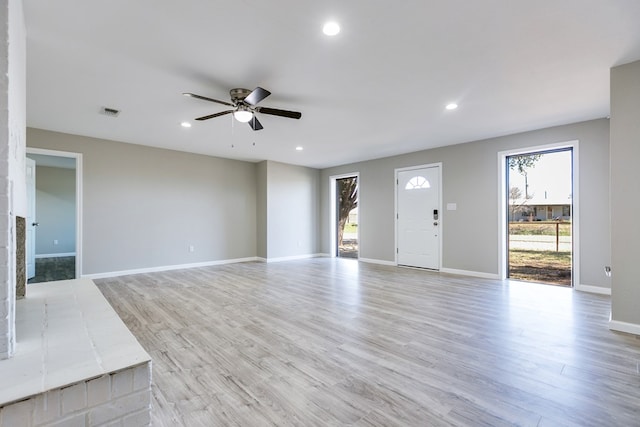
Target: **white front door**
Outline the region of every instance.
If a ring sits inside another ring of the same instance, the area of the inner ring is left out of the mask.
[[[36,210],[35,202],[36,194],[36,164],[34,160],[26,157],[26,168],[27,204],[26,233],[26,257],[27,279],[33,278],[35,275],[35,250],[36,216],[35,217]]]
[[[441,217],[440,200],[440,166],[424,167],[426,168],[397,171],[397,264],[402,265],[439,270],[440,256],[440,221]]]

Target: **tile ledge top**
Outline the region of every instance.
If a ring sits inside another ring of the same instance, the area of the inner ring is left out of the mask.
[[[92,280],[87,278],[27,285],[27,297],[16,302],[16,352],[12,358],[0,361],[0,406],[51,390],[147,362],[152,360],[106,300]]]

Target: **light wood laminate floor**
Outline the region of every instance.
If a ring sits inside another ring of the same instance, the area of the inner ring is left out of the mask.
[[[345,426],[523,425],[528,426],[640,426],[640,338],[607,330],[611,298],[552,286],[480,279],[362,263],[352,260],[321,258],[279,263],[246,263],[95,280],[98,286],[153,359],[153,426]]]

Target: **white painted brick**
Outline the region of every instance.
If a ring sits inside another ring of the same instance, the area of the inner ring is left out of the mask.
[[[88,421],[90,425],[100,425],[121,418],[126,415],[141,411],[150,409],[150,402],[151,396],[150,391],[140,391],[133,394],[125,396],[95,408],[90,409]]]
[[[0,246],[0,260],[4,260],[4,263],[0,265],[4,266],[5,270],[8,270],[6,266],[7,265],[7,261],[10,259],[8,247],[4,246]],[[2,236],[0,234],[0,240]]]
[[[87,420],[87,414],[84,412],[72,415],[59,420],[48,424],[45,424],[41,427],[84,427],[88,425]]]
[[[0,233],[4,234],[7,233],[8,235],[8,233],[11,228],[10,219],[11,218],[7,215],[0,214]]]
[[[72,412],[77,411],[81,409],[86,408],[87,404],[86,382],[82,382],[69,387],[67,387],[62,389],[62,414],[68,414]]]
[[[112,393],[111,394],[113,398],[117,398],[133,391],[133,369],[127,369],[111,375]]]
[[[132,414],[124,418],[123,423],[123,427],[146,427],[151,425],[151,415],[149,410],[144,410],[139,412]]]
[[[9,278],[9,268],[6,266],[0,266],[0,278],[5,279]],[[15,282],[14,285],[15,287]]]
[[[33,422],[32,414],[34,409],[34,399],[30,399],[23,401],[5,406],[0,409],[0,426],[31,426]]]
[[[35,424],[38,424],[52,421],[59,418],[61,414],[61,390],[53,390],[46,393],[38,395],[35,399],[35,408],[33,416]]]
[[[151,363],[149,362],[135,368],[133,373],[134,377],[133,382],[134,380],[133,388],[135,391],[142,390],[150,388],[151,384]]]
[[[103,375],[103,376],[92,380],[87,383],[87,396],[88,406],[91,407],[99,405],[109,401],[111,394],[111,375]]]
[[[122,427],[122,420],[120,419],[119,419],[103,424],[102,424],[96,427]]]

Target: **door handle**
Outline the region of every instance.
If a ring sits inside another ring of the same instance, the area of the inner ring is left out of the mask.
[[[35,227],[39,226],[39,223],[38,222],[34,222],[33,221],[32,226],[37,226]]]

